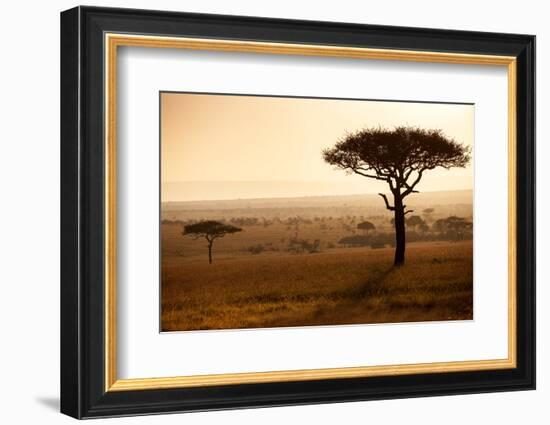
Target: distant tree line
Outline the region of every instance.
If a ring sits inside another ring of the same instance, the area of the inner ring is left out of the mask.
[[[435,221],[431,227],[419,216],[413,215],[406,220],[406,224],[407,228],[406,233],[407,240],[411,242],[422,241],[432,241],[445,240],[456,241],[473,239],[473,223],[462,217],[452,216]],[[393,233],[381,232],[377,232],[367,233],[375,230],[375,226],[369,222],[357,224],[358,229],[365,230],[366,234],[352,235],[346,236],[340,239],[338,243],[345,246],[352,247],[370,246],[373,248],[381,248],[388,245],[394,247],[395,245],[395,237]]]

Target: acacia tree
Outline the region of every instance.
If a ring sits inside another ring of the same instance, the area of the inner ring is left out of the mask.
[[[435,212],[434,208],[427,208],[423,210],[424,215],[429,216]]]
[[[208,244],[208,252],[209,264],[212,264],[212,249],[214,241],[219,238],[223,238],[226,234],[230,234],[242,231],[242,229],[232,225],[210,220],[208,220],[184,226],[183,235],[188,235],[194,238],[194,239],[205,238]]]
[[[379,127],[365,129],[346,135],[332,147],[323,151],[323,157],[326,162],[350,173],[355,173],[362,176],[386,182],[393,197],[393,206],[385,193],[378,193],[383,199],[387,209],[394,212],[395,233],[396,243],[394,265],[402,265],[405,260],[405,215],[413,211],[406,209],[405,198],[412,193],[417,193],[416,187],[426,172],[437,167],[449,168],[454,167],[465,167],[470,159],[469,149],[448,137],[440,130],[424,129],[413,127],[400,126],[392,130]]]
[[[360,222],[357,226],[358,229],[366,231],[367,236],[370,230],[375,230],[375,228],[374,224],[368,221],[362,221],[364,222]]]
[[[416,228],[422,225],[423,224],[425,224],[424,220],[419,216],[417,215],[411,215],[405,222],[406,226],[414,228]]]
[[[467,235],[471,232],[473,227],[473,223],[469,221],[462,217],[451,216],[444,219],[437,220],[434,224],[434,228],[441,233],[448,233],[453,239],[460,240],[466,239]]]

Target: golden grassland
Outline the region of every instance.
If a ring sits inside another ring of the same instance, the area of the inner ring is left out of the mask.
[[[286,252],[266,252],[259,255],[224,253],[223,243],[231,243],[229,236],[218,244],[219,256],[214,248],[214,263],[209,265],[206,259],[206,249],[201,241],[188,242],[182,238],[177,226],[170,226],[167,239],[163,228],[161,329],[167,331],[354,324],[447,320],[467,320],[473,318],[472,241],[450,242],[445,241],[409,243],[407,247],[407,261],[403,267],[392,267],[394,249],[390,248],[377,249],[365,248],[335,248],[316,253],[293,254]],[[193,247],[193,256],[186,259],[177,243],[186,243]],[[239,237],[246,237],[243,231]]]

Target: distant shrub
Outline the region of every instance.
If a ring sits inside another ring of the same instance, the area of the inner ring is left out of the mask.
[[[369,221],[362,221],[357,225],[357,229],[363,230],[364,231],[368,234],[370,230],[375,230],[375,227],[373,223]]]
[[[444,219],[440,219],[435,222],[432,228],[439,233],[439,238],[443,240],[454,240],[452,241],[472,239],[473,235],[473,223],[462,217],[451,216]]]
[[[370,246],[371,246],[372,249],[376,249],[385,248],[386,244],[381,240],[374,240],[376,241],[372,241]]]
[[[233,217],[228,221],[232,224],[240,226],[254,226],[259,224],[259,219],[255,217]]]
[[[262,253],[265,249],[265,248],[263,245],[259,244],[251,246],[248,249],[249,252],[253,254],[258,254]]]
[[[313,253],[320,252],[321,242],[318,238],[312,242],[308,240],[304,240],[293,238],[289,240],[289,251],[297,253],[304,252]]]
[[[393,233],[378,233],[374,235],[373,234],[370,245],[372,249],[378,249],[383,248],[389,245],[395,244],[395,237]]]
[[[384,247],[388,245],[395,246],[395,237],[393,233],[374,233],[376,234],[364,235],[357,235],[347,236],[340,239],[337,243],[350,247],[360,247],[369,246],[375,249]]]
[[[425,224],[424,220],[419,216],[417,215],[413,215],[406,219],[406,226],[409,227],[415,228],[420,225]]]
[[[348,236],[341,238],[338,242],[339,244],[347,246],[355,247],[366,246],[370,245],[371,239],[371,237],[367,235],[351,235],[353,236]]]

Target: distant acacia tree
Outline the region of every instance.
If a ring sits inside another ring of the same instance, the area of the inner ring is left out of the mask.
[[[226,234],[230,234],[242,231],[242,229],[238,227],[229,224],[225,224],[217,221],[209,220],[205,221],[201,221],[193,224],[185,225],[182,234],[186,236],[192,236],[194,239],[205,238],[208,244],[208,252],[209,264],[212,264],[212,249],[214,240],[224,237]]]
[[[417,228],[422,234],[424,234],[428,232],[430,228],[426,222],[422,222]]]
[[[419,216],[417,215],[413,215],[406,219],[406,225],[409,227],[415,228],[423,224],[425,224],[424,220]]]
[[[375,230],[375,228],[374,224],[369,221],[364,221],[357,224],[357,228],[360,230],[364,230],[368,234],[370,230]]]
[[[415,188],[426,172],[437,167],[449,168],[454,167],[465,167],[470,160],[469,149],[443,134],[442,130],[429,130],[413,127],[400,126],[391,130],[380,127],[363,129],[346,135],[331,148],[323,150],[323,157],[326,162],[350,173],[355,173],[362,176],[386,182],[389,186],[393,199],[393,206],[384,193],[379,194],[383,199],[387,209],[394,212],[396,249],[395,250],[394,265],[402,265],[405,260],[405,215],[413,211],[406,209],[404,201],[407,196],[416,192]]]
[[[446,232],[450,236],[454,239],[461,240],[465,239],[469,236],[471,236],[472,229],[474,224],[463,217],[451,216],[444,219],[437,220],[434,224],[434,229],[442,233]]]

